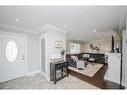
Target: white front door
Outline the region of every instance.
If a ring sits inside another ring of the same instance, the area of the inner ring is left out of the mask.
[[[16,36],[8,35],[0,34],[0,82],[8,81],[9,80],[23,76],[26,72],[25,56],[25,37],[21,36]]]

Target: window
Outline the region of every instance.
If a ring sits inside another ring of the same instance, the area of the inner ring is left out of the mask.
[[[8,61],[10,62],[14,62],[17,56],[17,46],[15,42],[13,41],[8,41],[7,45],[6,46],[6,56]]]
[[[80,44],[76,43],[71,43],[70,46],[70,53],[80,53]]]

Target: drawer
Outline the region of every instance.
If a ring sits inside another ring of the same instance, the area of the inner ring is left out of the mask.
[[[63,63],[61,63],[56,65],[56,69],[60,69],[68,66],[67,62]]]

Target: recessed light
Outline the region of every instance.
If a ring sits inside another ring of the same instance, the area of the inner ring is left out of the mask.
[[[85,14],[82,16],[85,18],[87,18],[87,15]]]
[[[94,28],[93,30],[94,34],[96,31]]]
[[[14,19],[16,20],[16,22],[20,20],[18,18]]]
[[[69,25],[63,25],[63,27],[67,27]]]

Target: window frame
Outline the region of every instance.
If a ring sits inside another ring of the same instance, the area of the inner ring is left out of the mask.
[[[70,43],[70,53],[73,54],[80,53],[80,43],[72,43],[74,42]],[[72,50],[72,45],[74,45],[74,49],[76,50]]]

